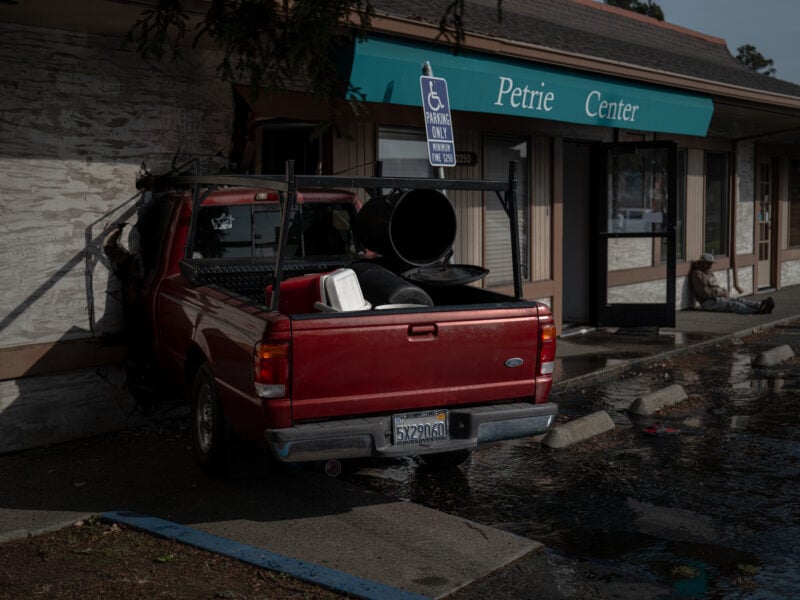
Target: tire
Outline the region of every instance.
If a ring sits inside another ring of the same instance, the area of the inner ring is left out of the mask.
[[[451,469],[459,466],[465,462],[471,454],[471,450],[458,450],[454,451],[433,454],[419,455],[425,467],[431,470],[442,470]]]
[[[226,474],[228,465],[228,437],[224,413],[216,392],[213,374],[208,364],[203,364],[196,371],[192,387],[191,403],[192,437],[195,456],[201,469],[208,474],[218,476]]]

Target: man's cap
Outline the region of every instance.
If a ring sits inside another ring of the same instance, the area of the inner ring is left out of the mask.
[[[713,254],[709,253],[705,253],[700,256],[699,261],[699,262],[714,263],[715,261]]]

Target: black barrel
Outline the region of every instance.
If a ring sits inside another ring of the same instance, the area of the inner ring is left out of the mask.
[[[372,261],[363,260],[353,262],[348,265],[356,274],[364,296],[373,306],[412,304],[428,306],[433,306],[433,301],[426,291],[417,285],[404,279],[386,268]]]
[[[380,254],[389,260],[410,266],[426,266],[436,264],[450,253],[456,237],[456,215],[446,196],[437,190],[412,189],[396,193],[386,197],[372,199],[359,211],[355,223],[355,233],[366,248]]]

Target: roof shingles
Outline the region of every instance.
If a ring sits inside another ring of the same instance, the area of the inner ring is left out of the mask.
[[[800,86],[751,71],[736,61],[721,40],[633,14],[629,17],[624,11],[609,10],[603,5],[581,0],[502,0],[502,21],[497,20],[497,0],[466,0],[465,29],[469,32],[617,62],[761,91],[800,97]],[[450,1],[434,0],[373,0],[377,9],[390,15],[437,24]]]

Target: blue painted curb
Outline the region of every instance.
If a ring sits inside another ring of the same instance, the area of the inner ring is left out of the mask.
[[[278,572],[340,592],[368,600],[431,600],[428,597],[405,591],[329,568],[306,562],[217,536],[159,518],[143,515],[129,511],[110,511],[100,515],[103,520],[117,523],[219,554],[228,556],[258,567]]]

